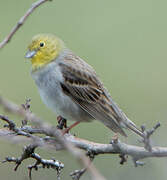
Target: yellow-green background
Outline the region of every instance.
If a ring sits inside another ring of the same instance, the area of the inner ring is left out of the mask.
[[[34,83],[29,73],[31,65],[29,61],[23,58],[26,52],[26,48],[33,35],[40,33],[54,33],[65,41],[68,46],[77,54],[83,58],[95,68],[105,85],[111,93],[113,98],[133,121],[138,125],[146,124],[150,129],[158,120],[162,125],[152,138],[155,145],[167,146],[166,138],[167,118],[167,83],[166,79],[167,73],[167,1],[163,0],[79,0],[54,0],[44,4],[31,15],[24,25],[15,35],[10,43],[0,51],[0,94],[14,101],[19,104],[23,103],[26,98],[32,98],[32,108],[33,112],[52,123],[56,123],[56,116],[49,110],[42,103]],[[167,178],[167,158],[155,159],[157,158],[144,160],[146,163],[144,167],[135,168],[130,158],[128,162],[123,166],[119,165],[119,159],[117,155],[103,155],[96,157],[94,163],[98,170],[108,179],[118,180],[122,179],[126,180],[133,179],[137,180],[141,179],[164,180]],[[34,1],[30,0],[0,0],[0,40],[2,40]],[[101,123],[94,122],[92,123],[83,123],[71,131],[81,137],[99,142],[109,142],[113,134],[110,130],[104,127]],[[69,173],[73,170],[80,167],[70,154],[63,152],[47,152],[47,150],[37,150],[45,158],[55,157],[65,163],[62,176],[62,180],[70,180]],[[28,180],[26,166],[33,161],[27,160],[15,173],[12,169],[14,164],[0,164],[0,179],[7,180]],[[17,156],[21,154],[22,146],[0,141],[0,159],[3,160],[5,156]],[[52,170],[41,170],[33,173],[33,179],[49,180],[56,179],[56,173]],[[141,145],[136,142],[138,137],[132,134],[127,140],[123,139],[122,140],[129,143]],[[85,174],[82,179],[89,180],[90,178],[89,174]],[[10,118],[18,121],[18,118],[9,115]]]

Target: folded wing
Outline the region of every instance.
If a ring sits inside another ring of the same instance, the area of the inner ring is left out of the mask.
[[[109,128],[115,132],[118,132],[124,136],[126,136],[126,135],[121,126],[121,125],[124,121],[126,119],[119,107],[114,103],[109,94],[103,86],[103,84],[101,83],[92,67],[90,66],[80,58],[79,57],[72,54],[69,54],[68,56],[63,59],[66,59],[59,64],[63,73],[64,81],[65,82],[61,82],[61,86],[64,93],[73,99],[77,104],[94,118],[102,122]]]

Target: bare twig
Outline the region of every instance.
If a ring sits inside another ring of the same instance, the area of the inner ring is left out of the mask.
[[[141,127],[142,132],[145,134],[145,138],[141,141],[144,143],[145,147],[148,151],[152,151],[152,147],[150,139],[150,136],[160,127],[160,123],[159,122],[150,130],[146,130],[146,128],[143,124]]]
[[[37,146],[36,144],[33,144],[26,146],[23,151],[22,155],[18,158],[10,157],[6,157],[3,163],[6,162],[15,162],[16,165],[14,169],[16,172],[18,168],[25,159],[32,158],[36,160],[37,161],[33,164],[28,166],[29,174],[29,176],[30,180],[32,179],[32,169],[38,170],[40,168],[46,168],[44,167],[55,169],[57,171],[58,179],[60,179],[60,171],[64,168],[64,164],[56,160],[50,159],[52,160],[48,160],[41,158],[39,154],[35,153],[34,154],[35,149]]]
[[[32,5],[27,11],[24,16],[20,18],[20,19],[17,23],[12,29],[8,36],[6,37],[5,38],[0,44],[0,49],[4,47],[11,39],[17,31],[23,24],[33,11],[38,7],[44,3],[48,1],[52,1],[50,0],[38,0],[38,1],[32,4]]]
[[[88,159],[81,153],[74,148],[71,144],[78,148],[88,151],[95,155],[104,154],[119,154],[121,158],[121,164],[125,163],[127,159],[127,155],[132,157],[135,166],[143,165],[143,162],[138,161],[145,158],[154,157],[167,157],[167,147],[151,147],[151,151],[148,151],[146,148],[138,146],[129,145],[122,142],[115,136],[112,140],[112,144],[101,144],[78,138],[70,134],[65,134],[63,138],[61,131],[57,129],[42,122],[39,118],[29,111],[27,111],[22,107],[18,106],[15,104],[1,97],[0,98],[0,103],[6,110],[10,112],[21,116],[28,119],[37,125],[35,129],[29,126],[26,126],[19,128],[10,120],[6,117],[0,116],[1,119],[8,123],[9,132],[3,131],[5,130],[0,128],[0,136],[5,136],[9,133],[10,135],[10,140],[12,140],[12,135],[10,134],[11,130],[15,132],[16,135],[21,135],[32,139],[38,141],[40,144],[40,146],[48,146],[48,141],[53,147],[58,145],[60,147],[57,149],[66,149],[70,152],[80,161],[84,164],[92,175],[92,177],[95,177],[102,179],[96,171]],[[151,137],[149,136],[160,126],[158,124],[149,131],[143,128],[143,132],[145,132],[147,136]],[[87,170],[83,169],[79,171],[78,170],[75,177],[80,176]],[[42,133],[48,137],[40,138],[32,134]],[[17,138],[13,135],[15,140]]]
[[[79,180],[84,173],[85,173],[87,169],[85,168],[84,168],[80,170],[75,170],[75,171],[70,173],[70,177],[71,176],[73,180]]]
[[[73,180],[79,180],[82,176],[87,170],[87,168],[83,168],[79,170],[76,170],[70,173],[70,177],[71,176]],[[94,152],[88,151],[87,151],[86,155],[90,158],[91,162],[94,160],[95,156]]]
[[[120,161],[121,166],[122,165],[126,162],[127,162],[128,156],[129,155],[120,154],[119,156],[121,160]]]
[[[24,108],[17,105],[1,97],[0,98],[0,105],[2,105],[6,111],[20,116],[24,118],[27,118],[30,122],[35,124],[38,128],[43,130],[44,134],[52,137],[56,138],[56,140],[62,147],[66,149],[81,163],[85,166],[90,173],[92,177],[93,180],[105,180],[105,179],[96,169],[87,157],[80,151],[74,147],[71,143],[67,141],[65,137],[63,137],[61,131],[56,128],[53,127],[42,121],[34,114],[30,112],[25,110]],[[4,130],[3,132],[3,137],[4,135]]]
[[[31,99],[26,99],[26,103],[25,104],[21,104],[23,108],[27,111],[31,112],[30,109],[30,103]],[[22,127],[26,125],[27,125],[28,121],[27,117],[26,119],[25,117],[23,121],[22,119]]]
[[[73,144],[74,145],[78,148],[88,151],[88,150],[96,155],[105,154],[121,154],[131,156],[136,161],[140,160],[141,159],[153,157],[167,157],[167,147],[152,147],[152,152],[148,151],[143,147],[132,145],[127,144],[122,142],[119,140],[118,140],[117,144],[105,144],[97,143],[90,141],[84,139],[78,138],[70,134],[66,134],[65,137],[68,142]],[[4,129],[0,129],[0,137],[7,137],[8,134],[10,134],[10,140],[15,142],[16,137],[17,138],[19,139],[20,136],[16,136],[16,134],[11,134],[11,130],[7,130],[7,128],[4,132]],[[57,144],[57,140],[50,137],[44,137],[43,140],[43,146],[48,146],[47,141],[50,141],[54,148],[54,143],[55,145]],[[64,145],[60,145],[59,150],[64,149]],[[37,131],[36,130],[32,131],[33,132]],[[31,129],[29,129],[30,131],[31,133]],[[19,142],[17,143],[21,143],[23,142]]]
[[[133,145],[129,145],[124,143],[119,140],[118,141],[116,144],[103,144],[97,143],[83,139],[78,138],[68,134],[66,134],[66,139],[70,142],[74,144],[75,144],[75,146],[82,149],[87,150],[94,152],[95,155],[104,154],[119,154],[128,155],[136,159],[137,160],[152,157],[167,157],[167,147],[152,147],[152,151],[151,152],[147,150],[143,147]]]

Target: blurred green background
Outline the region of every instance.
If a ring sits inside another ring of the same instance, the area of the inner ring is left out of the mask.
[[[27,97],[32,99],[32,111],[44,119],[49,121],[55,125],[56,120],[56,116],[49,110],[45,106],[41,101],[35,85],[29,73],[31,65],[29,61],[24,58],[27,46],[33,35],[40,33],[54,33],[65,41],[68,47],[94,67],[103,82],[110,92],[113,98],[130,118],[139,126],[144,124],[150,129],[158,120],[162,124],[161,128],[156,132],[152,138],[155,145],[167,146],[166,138],[167,116],[167,84],[166,80],[167,72],[167,13],[166,9],[167,5],[167,1],[163,0],[102,0],[56,0],[44,4],[31,15],[24,25],[15,35],[10,43],[0,51],[0,94],[10,99],[19,104],[23,103]],[[126,180],[133,179],[137,180],[141,179],[164,180],[167,178],[167,161],[165,158],[159,159],[154,158],[144,160],[146,163],[144,167],[135,168],[130,158],[128,162],[123,166],[119,165],[119,159],[117,155],[101,155],[96,158],[94,163],[98,170],[108,179],[118,180],[122,179]],[[30,0],[0,0],[0,40],[2,40],[34,1]],[[90,123],[82,123],[71,131],[80,137],[98,142],[108,143],[114,134],[102,124],[97,122]],[[73,157],[66,152],[58,152],[43,150],[36,150],[45,158],[49,158],[54,157],[66,164],[62,174],[62,180],[70,180],[69,173],[75,169],[80,167]],[[0,178],[6,180],[28,180],[28,174],[26,169],[27,165],[34,161],[26,160],[16,173],[12,169],[14,164],[0,164]],[[7,156],[19,156],[22,151],[22,145],[10,144],[1,140],[0,151],[0,160]],[[40,170],[33,173],[33,180],[56,179],[56,173],[52,170]],[[128,143],[141,145],[137,141],[138,137],[131,133],[129,138],[121,140]],[[91,178],[87,172],[81,179],[89,180]],[[9,115],[10,118],[19,122],[20,119]]]

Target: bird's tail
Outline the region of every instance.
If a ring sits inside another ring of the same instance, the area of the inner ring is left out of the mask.
[[[131,130],[135,133],[139,135],[144,138],[145,137],[143,132],[136,127],[136,126],[131,120],[127,119],[125,124],[127,128]]]

